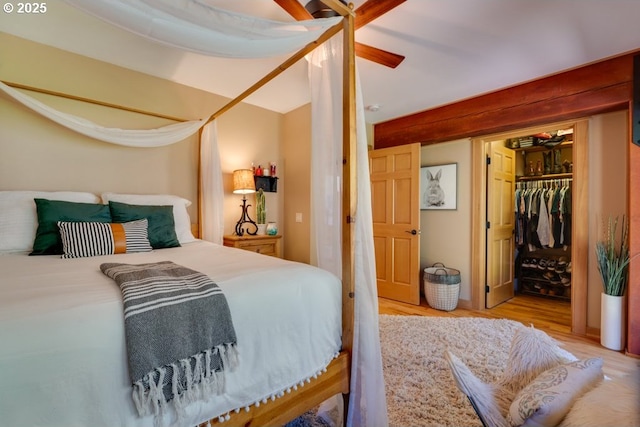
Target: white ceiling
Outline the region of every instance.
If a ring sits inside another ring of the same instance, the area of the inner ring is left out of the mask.
[[[357,62],[365,105],[379,105],[379,111],[366,111],[366,122],[377,123],[527,81],[640,48],[640,0],[408,0],[399,6],[356,32],[357,41],[406,56],[404,62],[392,69],[361,59]],[[0,31],[233,98],[279,65],[286,57],[263,60],[226,60],[187,53],[142,39],[82,13],[59,0],[49,0],[46,13],[36,17],[3,13],[0,17]],[[249,98],[247,102],[272,110],[285,113],[310,101],[305,64],[301,61]],[[288,21],[293,19],[272,0],[205,0],[217,6],[266,18]],[[364,0],[358,0],[354,2],[356,9]]]

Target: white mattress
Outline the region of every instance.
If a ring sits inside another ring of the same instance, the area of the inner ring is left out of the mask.
[[[339,279],[327,272],[310,266],[200,241],[179,248],[163,249],[147,253],[118,255],[76,259],[62,259],[57,256],[0,255],[0,426],[107,426],[154,426],[152,417],[138,418],[133,405],[128,375],[120,290],[114,282],[99,271],[99,264],[106,262],[142,263],[169,260],[209,275],[223,290],[228,300],[237,337],[241,363],[236,371],[227,373],[226,392],[205,403],[195,403],[188,407],[186,425],[193,425],[275,395],[320,372],[339,351],[341,344],[341,285]],[[167,414],[165,422],[175,421],[174,414]]]

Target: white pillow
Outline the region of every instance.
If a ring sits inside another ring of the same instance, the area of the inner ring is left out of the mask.
[[[176,236],[181,245],[187,243],[192,242],[196,240],[191,231],[191,222],[187,207],[192,204],[189,200],[173,195],[151,194],[125,194],[106,192],[101,195],[103,203],[107,204],[111,201],[135,205],[148,205],[165,206],[172,205],[175,225]]]
[[[558,345],[557,341],[543,331],[530,326],[516,330],[511,343],[507,364],[500,378],[497,383],[515,395],[544,371],[561,364],[577,360],[572,354],[562,350]]]
[[[603,377],[602,368],[603,362],[602,358],[585,359],[554,367],[540,374],[537,378],[518,393],[510,408],[508,419],[513,426],[555,427],[569,411],[576,400],[600,382]],[[610,397],[615,399],[615,395]]]
[[[97,195],[85,192],[59,192],[37,191],[0,191],[0,254],[30,252],[32,251],[38,225],[37,214],[34,198],[84,203],[99,203],[100,199]]]

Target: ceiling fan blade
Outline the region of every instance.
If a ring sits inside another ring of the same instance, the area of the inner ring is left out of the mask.
[[[404,56],[396,54],[361,43],[355,42],[355,52],[357,56],[380,64],[392,68],[396,68],[405,58]]]
[[[369,0],[356,10],[355,27],[362,26],[397,6],[407,0]],[[406,57],[396,54],[361,43],[355,42],[355,52],[357,56],[380,64],[392,68],[396,68]],[[302,20],[313,19],[312,15],[296,0],[273,0],[288,13],[297,20]]]
[[[355,22],[354,27],[356,30],[396,7],[407,0],[368,0],[355,10]]]
[[[303,5],[296,0],[273,0],[288,13],[297,20],[306,20],[313,19],[313,16],[307,11]]]

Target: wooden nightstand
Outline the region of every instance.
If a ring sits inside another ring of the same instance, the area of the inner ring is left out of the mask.
[[[223,239],[224,246],[233,247],[255,252],[261,254],[282,258],[280,243],[281,235],[269,236],[271,235],[254,235],[256,236],[248,235],[241,236],[233,235],[225,235]]]

